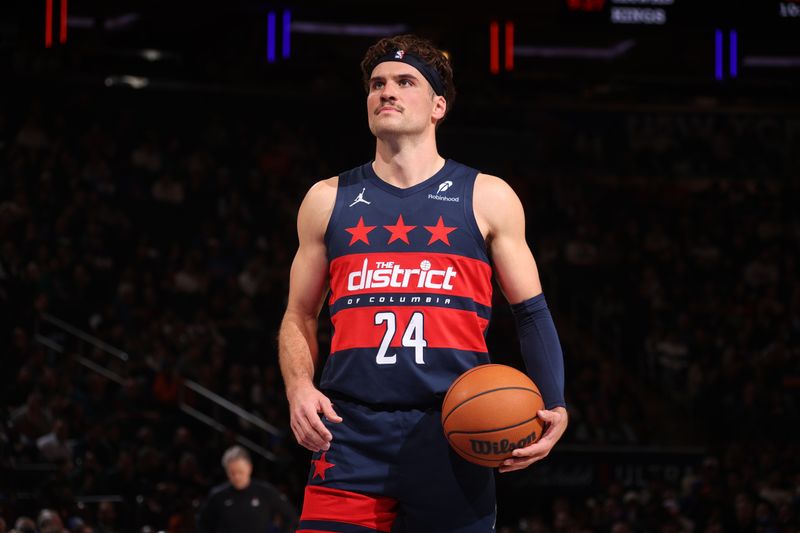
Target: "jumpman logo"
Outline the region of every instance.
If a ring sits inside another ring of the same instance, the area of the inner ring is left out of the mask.
[[[364,199],[363,197],[365,190],[363,187],[361,193],[358,194],[353,203],[350,204],[349,207],[353,207],[356,204],[360,202],[369,205],[371,202]]]

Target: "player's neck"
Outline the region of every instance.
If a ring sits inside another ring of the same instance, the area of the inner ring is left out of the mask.
[[[379,139],[377,143],[375,159],[373,165],[374,172],[384,181],[392,185],[402,188],[411,187],[431,177],[444,166],[445,161],[438,153],[435,141],[417,145],[409,144],[402,145],[386,142]]]

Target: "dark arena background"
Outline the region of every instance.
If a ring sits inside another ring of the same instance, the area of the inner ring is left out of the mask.
[[[800,2],[796,0],[533,0],[526,2],[332,2],[27,0],[0,4],[0,483],[0,533],[27,516],[44,532],[192,532],[209,490],[226,479],[219,457],[233,443],[251,450],[255,478],[270,481],[299,509],[310,457],[293,439],[277,358],[276,335],[285,305],[298,204],[312,183],[368,161],[374,154],[358,64],[366,48],[380,36],[417,32],[449,52],[459,97],[438,135],[440,153],[507,179],[525,204],[528,235],[565,352],[569,430],[547,459],[522,472],[498,475],[498,532],[795,532],[800,530],[800,264]],[[514,324],[498,289],[488,345],[495,361],[521,367]],[[320,322],[323,354],[330,329],[325,308]]]

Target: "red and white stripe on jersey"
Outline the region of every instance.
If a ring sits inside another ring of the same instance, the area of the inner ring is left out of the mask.
[[[487,307],[491,305],[491,267],[485,261],[455,254],[421,252],[377,252],[362,254],[351,254],[338,257],[332,260],[330,264],[331,294],[329,303],[333,304],[338,298],[374,293],[423,293],[447,295],[470,298],[477,303]]]
[[[428,348],[448,348],[483,353],[487,351],[484,335],[489,320],[478,316],[475,312],[437,307],[422,306],[424,310],[425,330],[425,338]],[[331,353],[355,348],[378,347],[385,333],[385,327],[374,327],[376,308],[372,307],[345,308],[332,316],[332,323],[335,329],[331,347]],[[408,306],[380,307],[381,311],[394,313],[398,326],[390,343],[390,347],[401,347],[405,327],[409,322],[413,313],[419,311],[419,307]],[[350,327],[337,327],[338,323],[346,324]],[[365,327],[358,327],[359,323]]]

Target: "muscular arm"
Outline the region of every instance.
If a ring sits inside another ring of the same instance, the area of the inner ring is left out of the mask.
[[[487,242],[496,277],[503,293],[511,305],[518,304],[541,294],[542,289],[535,260],[525,238],[525,221],[524,210],[518,197],[506,183],[497,177],[480,174],[476,180],[474,198],[474,210],[478,224]],[[555,407],[551,410],[542,410],[537,414],[547,425],[547,429],[539,441],[528,447],[514,450],[514,458],[506,461],[499,471],[505,472],[524,468],[548,455],[550,451],[563,434],[567,426],[567,413],[565,407]]]
[[[525,217],[521,202],[510,186],[497,177],[481,174],[476,181],[474,199],[474,209],[480,228],[486,238],[496,277],[501,289],[509,303],[515,304],[540,294],[542,289],[535,260],[525,238]]]
[[[297,225],[299,244],[291,269],[287,307],[279,333],[279,359],[290,408],[291,427],[299,443],[312,451],[328,449],[331,435],[321,422],[318,413],[322,413],[329,419],[335,422],[340,420],[333,410],[330,401],[313,384],[314,373],[318,364],[317,326],[319,313],[328,287],[328,266],[324,238],[325,230],[335,202],[337,179],[333,178],[315,184],[308,192],[299,210]]]

